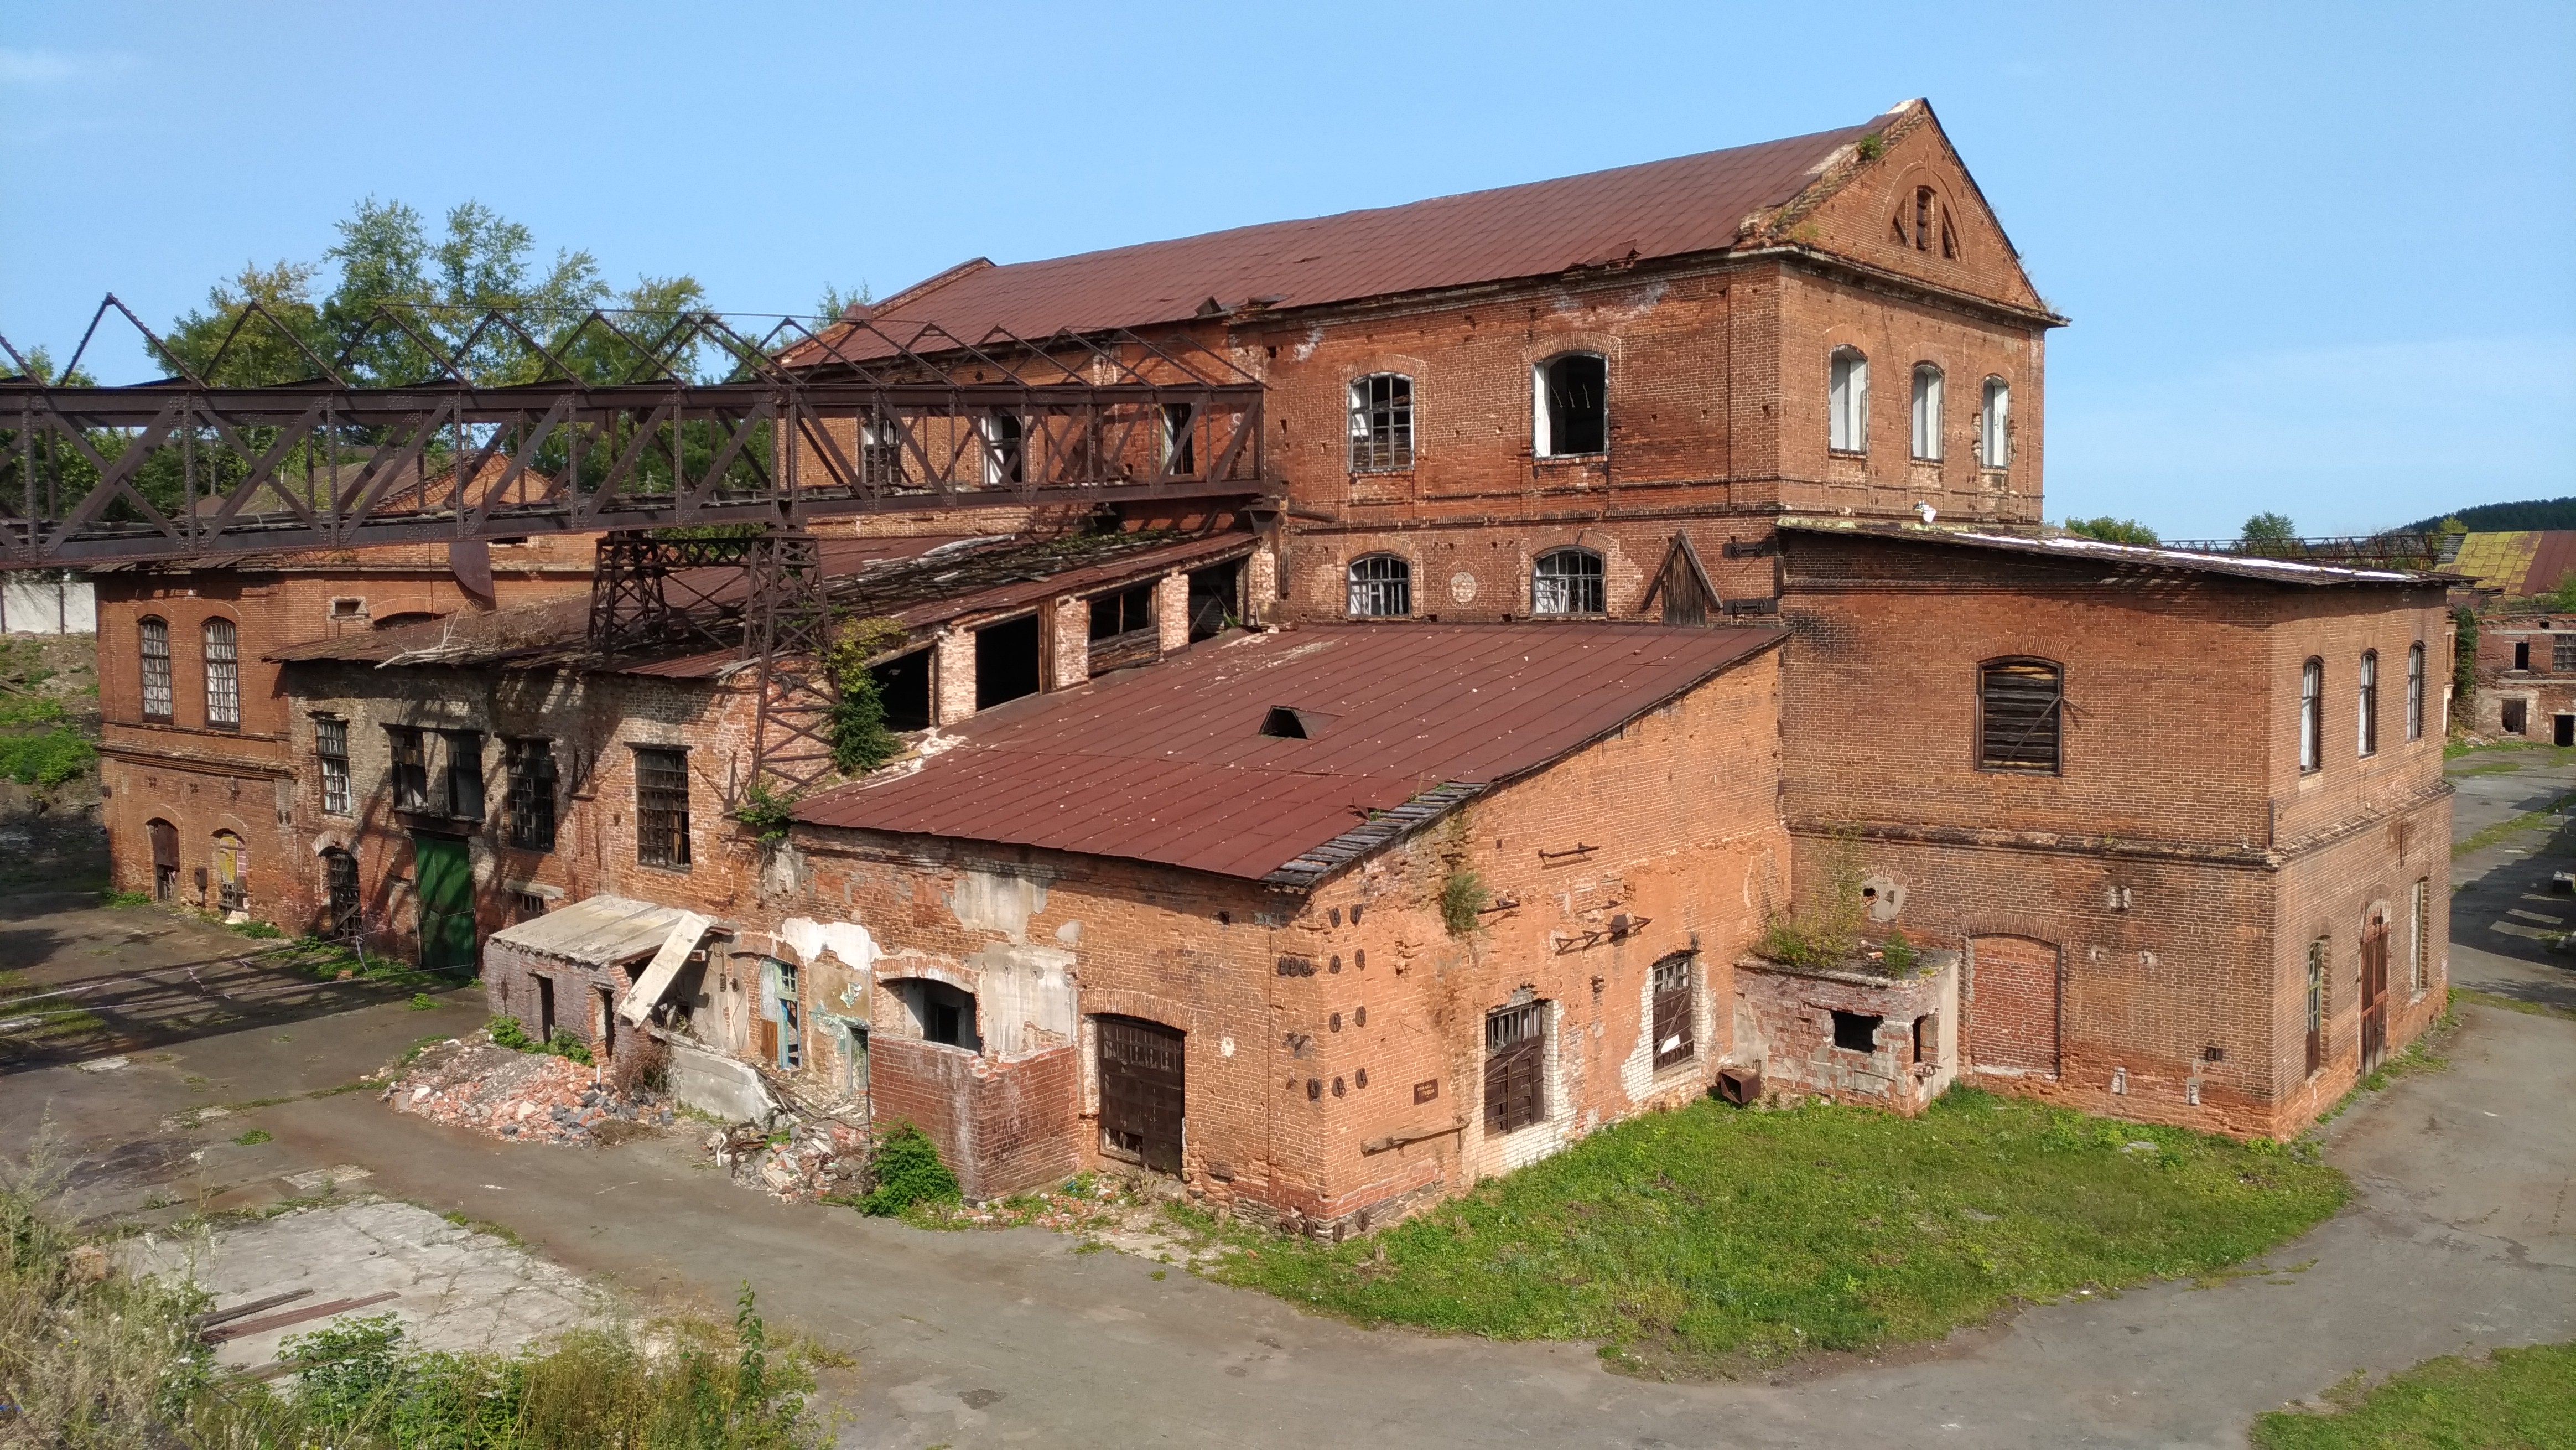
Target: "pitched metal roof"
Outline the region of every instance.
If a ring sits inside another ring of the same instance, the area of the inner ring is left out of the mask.
[[[1976,530],[1902,523],[1788,517],[1778,521],[1783,534],[1872,539],[1983,550],[2081,564],[2096,564],[2130,570],[2171,570],[2226,575],[2285,584],[2313,586],[2364,585],[2439,585],[2447,582],[2447,575],[2317,564],[2255,556],[2208,553],[2112,543],[2073,535],[2042,537],[1981,532]]]
[[[970,339],[998,327],[1021,337],[1175,322],[1246,305],[1292,308],[1563,272],[1569,269],[1718,251],[1734,246],[1747,218],[1795,199],[1840,149],[1890,122],[1892,112],[1854,125],[1801,136],[1573,176],[1308,219],[1275,222],[1046,260],[996,266],[979,258],[892,295],[870,313],[876,327],[899,335],[903,324],[933,324]]]
[[[689,914],[681,909],[609,895],[596,895],[494,933],[489,940],[552,957],[592,966],[614,966],[658,951],[676,923]]]
[[[2552,592],[2571,569],[2576,569],[2576,530],[2530,530],[2518,531],[2471,532],[2462,538],[2450,571],[2470,578],[2476,587],[2500,590],[2506,597],[2532,597]]]
[[[1434,818],[1466,795],[1544,767],[1786,638],[1781,631],[1581,622],[1494,625],[1340,624],[1221,638],[1154,667],[1106,677],[1074,690],[1025,698],[971,718],[953,745],[910,766],[806,799],[795,813],[807,825],[961,838],[1140,860],[1279,884],[1304,885],[1402,834],[1382,829],[1391,811],[1406,828]],[[1264,734],[1267,717],[1277,708],[1296,712],[1305,739]]]

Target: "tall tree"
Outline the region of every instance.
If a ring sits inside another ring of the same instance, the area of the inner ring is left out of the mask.
[[[2292,541],[2298,537],[2295,524],[2290,518],[2277,512],[2266,511],[2251,516],[2244,525],[2241,534],[2242,542],[2251,545],[2275,545]]]

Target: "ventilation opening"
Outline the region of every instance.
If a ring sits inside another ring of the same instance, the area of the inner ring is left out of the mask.
[[[1038,618],[1033,614],[976,632],[976,705],[981,710],[1040,691],[1040,627]]]
[[[927,729],[931,724],[931,650],[923,649],[869,667],[884,708],[886,725],[891,729],[901,731]]]
[[[1883,1019],[1879,1016],[1838,1011],[1832,1011],[1834,1043],[1836,1047],[1864,1053],[1874,1053],[1876,1049],[1876,1035]]]
[[[1265,716],[1260,733],[1266,736],[1288,739],[1304,739],[1311,738],[1304,722],[1295,710],[1285,707],[1272,707]]]
[[[1231,562],[1192,572],[1188,575],[1188,603],[1189,637],[1193,642],[1213,637],[1241,617],[1239,593],[1241,561]]]

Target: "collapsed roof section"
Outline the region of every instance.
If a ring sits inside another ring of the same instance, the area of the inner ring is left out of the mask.
[[[796,817],[808,826],[959,838],[1139,860],[1296,888],[1307,887],[1484,791],[1545,767],[1781,642],[1778,630],[1576,623],[1492,625],[1329,625],[1238,637],[1155,667],[1003,706],[965,723],[959,743],[908,772],[821,793],[800,804]]]

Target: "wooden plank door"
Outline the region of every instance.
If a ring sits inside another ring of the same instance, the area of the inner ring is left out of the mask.
[[[2366,1074],[2376,1069],[2384,1059],[2386,1052],[2389,926],[2384,919],[2374,919],[2366,930],[2362,941],[2361,960],[2361,1000],[2362,1072]]]
[[[1157,1172],[1179,1173],[1184,1136],[1184,1034],[1174,1029],[1144,1020],[1114,1016],[1097,1017],[1102,1142],[1105,1151],[1132,1158]]]

